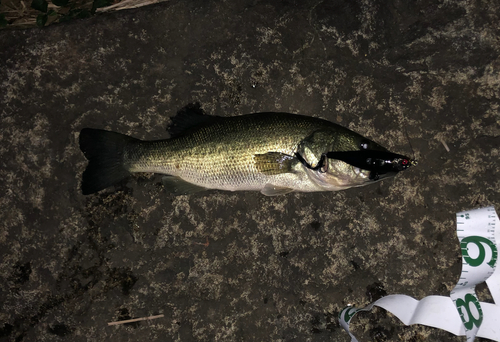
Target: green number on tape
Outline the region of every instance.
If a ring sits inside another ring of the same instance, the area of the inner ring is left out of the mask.
[[[483,319],[483,315],[481,307],[478,300],[474,295],[469,293],[465,295],[464,299],[458,298],[455,304],[466,329],[471,330],[475,324],[479,328],[481,324]],[[471,312],[470,307],[470,303],[473,303],[479,313],[479,317],[475,318]],[[461,308],[464,307],[468,317],[468,319],[466,322],[465,319],[464,314]]]
[[[470,266],[477,267],[483,263],[486,255],[485,250],[483,243],[487,245],[491,249],[492,255],[491,259],[488,263],[489,266],[494,267],[497,259],[497,253],[498,253],[496,245],[488,239],[483,237],[477,236],[469,236],[462,239],[460,244],[462,252],[464,259]],[[475,243],[479,250],[479,256],[475,259],[469,256],[467,247],[468,243]]]
[[[346,323],[349,323],[352,318],[357,312],[361,311],[361,309],[353,308],[347,308],[340,314],[344,313],[344,318],[343,318]]]

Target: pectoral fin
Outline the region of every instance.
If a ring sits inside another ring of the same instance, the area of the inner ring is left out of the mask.
[[[266,184],[262,190],[261,189],[261,193],[267,196],[272,196],[283,195],[294,191],[294,189],[286,187],[283,187],[275,186],[271,184]]]
[[[267,175],[275,175],[284,173],[288,173],[292,172],[293,163],[297,159],[294,157],[283,153],[277,152],[269,152],[264,154],[258,154],[254,155],[255,165],[258,171]]]
[[[176,195],[184,195],[196,193],[202,191],[207,190],[207,188],[195,185],[179,178],[174,176],[162,176],[162,182],[166,189],[170,192]]]

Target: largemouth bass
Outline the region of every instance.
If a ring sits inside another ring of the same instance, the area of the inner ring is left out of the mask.
[[[80,147],[89,162],[82,178],[82,194],[91,194],[111,186],[135,172],[153,172],[167,175],[163,179],[166,188],[175,193],[189,193],[208,189],[233,190],[255,190],[269,196],[284,194],[295,191],[301,192],[334,191],[365,185],[392,176],[416,163],[409,158],[390,152],[378,144],[352,131],[328,121],[312,117],[283,113],[261,113],[230,117],[221,117],[205,115],[194,109],[186,109],[173,118],[169,131],[171,138],[165,140],[143,141],[126,135],[98,129],[84,128],[79,135]]]

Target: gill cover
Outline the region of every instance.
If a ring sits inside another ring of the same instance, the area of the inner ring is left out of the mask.
[[[298,160],[309,169],[316,170],[324,166],[324,154],[332,149],[335,143],[336,137],[335,133],[328,129],[321,129],[314,132],[303,140],[301,142],[298,146],[295,155]]]

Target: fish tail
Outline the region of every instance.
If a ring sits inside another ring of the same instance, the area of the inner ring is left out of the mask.
[[[81,188],[83,194],[88,195],[99,191],[119,182],[131,174],[126,167],[123,160],[125,147],[128,143],[139,140],[119,133],[97,129],[85,128],[80,132],[79,141],[80,148],[89,162],[87,167],[83,174]]]

